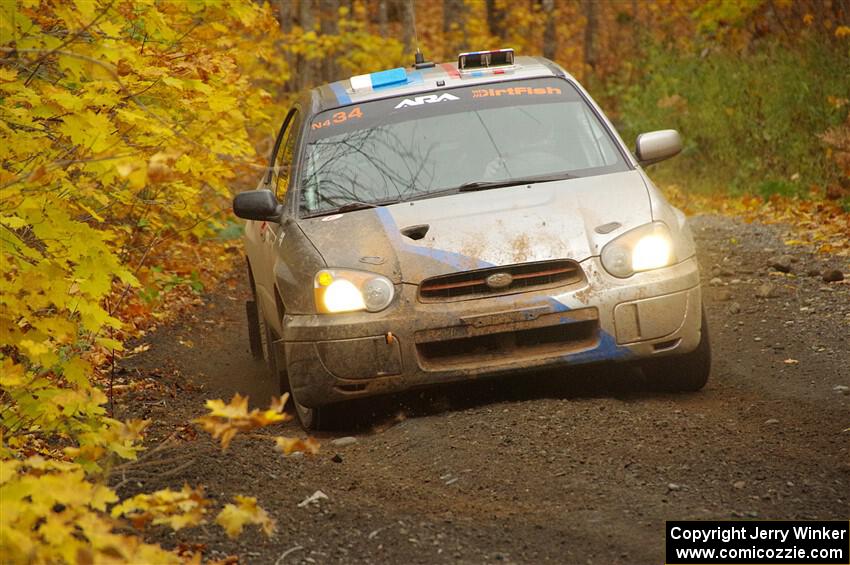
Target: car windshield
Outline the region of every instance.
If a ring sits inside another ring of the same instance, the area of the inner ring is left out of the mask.
[[[446,90],[368,102],[316,114],[309,126],[305,158],[301,175],[301,211],[308,215],[336,210],[347,205],[383,204],[426,197],[430,194],[447,192],[466,183],[507,181],[513,179],[562,174],[569,177],[598,175],[628,170],[628,166],[607,130],[575,88],[565,80],[551,78],[505,82]]]

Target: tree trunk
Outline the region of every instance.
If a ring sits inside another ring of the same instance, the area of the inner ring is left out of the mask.
[[[453,56],[457,53],[465,49],[467,41],[466,36],[465,22],[466,18],[466,9],[464,0],[444,0],[443,9],[443,27],[444,43],[449,55]]]
[[[505,10],[503,5],[501,5],[499,0],[486,0],[486,17],[490,34],[497,37],[501,40],[504,40],[504,35],[505,29],[504,25],[505,21]]]
[[[292,0],[277,0],[277,15],[280,29],[283,34],[287,34],[291,32],[293,15],[292,12]],[[290,77],[284,86],[285,90],[291,90],[295,85],[293,78],[294,71],[292,54],[288,50],[284,49],[279,43],[277,47],[282,50],[282,56],[286,63],[290,73]]]
[[[292,21],[292,0],[277,0],[277,14],[280,30],[284,33],[288,33],[291,31]]]
[[[313,79],[313,61],[309,60],[303,55],[299,55],[297,63],[298,73],[298,81],[299,89],[304,89],[312,85]],[[314,25],[313,0],[300,0],[299,5],[299,23],[304,33],[306,33],[314,30]]]
[[[402,40],[404,47],[405,53],[410,54],[414,52],[416,48],[416,40],[414,6],[413,0],[397,0],[400,13],[402,17]]]
[[[388,37],[388,8],[387,4],[388,0],[378,0],[378,29],[380,37]]]
[[[825,11],[825,4],[824,0],[817,0],[814,2],[815,22],[816,33],[820,34],[826,32],[825,23],[826,16]]]
[[[313,30],[315,25],[314,8],[314,4],[315,0],[299,0],[299,22],[303,30],[306,32]]]
[[[593,70],[596,64],[595,41],[597,26],[596,0],[583,0],[583,6],[586,19],[586,23],[584,37],[584,61],[586,66]]]
[[[339,0],[320,0],[321,4],[321,34],[333,36],[338,34]],[[336,56],[335,52],[326,54],[321,63],[322,82],[328,82],[332,81],[337,79]]]
[[[555,7],[555,0],[542,0],[542,6],[545,19],[545,25],[543,37],[543,56],[548,59],[554,60],[557,53],[557,35]]]

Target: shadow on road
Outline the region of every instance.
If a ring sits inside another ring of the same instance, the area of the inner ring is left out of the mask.
[[[648,385],[640,369],[626,365],[600,365],[511,375],[466,382],[448,384],[383,396],[361,399],[337,406],[328,427],[331,432],[353,432],[382,431],[406,419],[423,417],[500,403],[523,402],[544,399],[600,398],[611,397],[626,401],[641,399],[657,395]]]

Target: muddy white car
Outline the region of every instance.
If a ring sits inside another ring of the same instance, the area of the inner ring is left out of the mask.
[[[515,57],[510,50],[462,54],[457,63],[416,65],[352,78],[310,90],[289,110],[276,141],[269,169],[257,190],[237,194],[232,209],[246,220],[245,241],[253,299],[247,305],[253,354],[264,357],[283,390],[290,391],[303,427],[314,428],[351,399],[460,380],[593,363],[638,363],[652,382],[668,390],[699,390],[710,373],[710,352],[694,244],[683,213],[670,205],[642,169],[681,151],[679,133],[668,129],[639,135],[633,155],[583,87],[559,66],[543,58]]]

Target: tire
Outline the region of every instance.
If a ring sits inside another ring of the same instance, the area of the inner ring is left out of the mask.
[[[245,301],[247,324],[248,322],[248,335],[250,351],[254,360],[260,360],[264,358],[261,334],[261,329],[259,324],[257,306],[256,302],[252,300]]]
[[[711,368],[711,351],[708,325],[704,309],[702,313],[700,342],[695,350],[689,353],[652,360],[643,366],[643,371],[653,389],[668,392],[693,392],[698,391],[704,387],[709,379]]]
[[[322,418],[326,412],[324,407],[309,408],[300,404],[295,398],[294,394],[290,393],[290,397],[294,405],[297,417],[302,427],[305,431],[315,431],[323,429],[322,424]]]
[[[288,391],[288,379],[285,369],[285,360],[280,360],[278,356],[278,348],[272,344],[279,339],[271,328],[267,323],[261,303],[257,302],[258,331],[260,339],[261,356],[265,360],[270,376],[278,382],[280,387],[280,395]]]
[[[349,402],[344,402],[327,405],[319,407],[309,408],[299,403],[294,391],[289,388],[290,398],[293,404],[299,422],[305,431],[335,430],[345,426],[351,423],[350,421],[346,422],[345,418],[350,415],[349,406]]]

